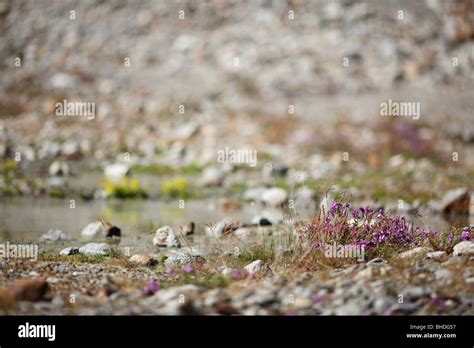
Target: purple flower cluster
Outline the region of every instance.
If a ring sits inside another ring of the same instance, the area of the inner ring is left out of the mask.
[[[144,293],[146,296],[150,296],[157,292],[160,288],[160,286],[155,279],[152,279],[146,286],[144,289]]]
[[[461,234],[461,240],[470,240],[471,238],[470,228],[468,227],[464,227]]]
[[[336,201],[332,205],[328,212],[324,212],[322,218],[306,226],[302,230],[302,234],[310,243],[315,249],[322,249],[326,244],[335,242],[339,244],[363,246],[367,252],[375,252],[387,247],[399,249],[405,248],[409,245],[416,245],[420,242],[421,233],[413,229],[412,225],[407,222],[404,217],[398,216],[392,216],[385,213],[381,210],[376,211],[369,207],[364,208],[352,209],[350,203],[342,203]]]

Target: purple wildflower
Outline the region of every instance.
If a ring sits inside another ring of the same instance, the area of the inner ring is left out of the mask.
[[[160,286],[155,279],[152,279],[146,286],[144,289],[144,293],[146,296],[150,296],[157,292],[160,288]]]
[[[241,269],[235,269],[233,273],[233,277],[236,279],[240,279],[243,278],[243,273]]]
[[[315,304],[319,304],[325,301],[325,296],[323,295],[316,295],[313,300]]]
[[[186,265],[184,266],[183,266],[182,270],[186,273],[193,273],[194,271],[191,265]]]
[[[470,238],[470,234],[469,229],[468,227],[464,227],[461,234],[461,240],[469,240]]]

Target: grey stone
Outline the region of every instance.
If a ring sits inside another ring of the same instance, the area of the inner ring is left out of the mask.
[[[79,248],[79,253],[81,253],[87,255],[104,255],[108,254],[111,250],[111,248],[108,244],[104,243],[89,243]]]
[[[58,229],[50,229],[49,231],[41,236],[39,240],[42,242],[47,241],[66,241],[71,240],[71,237],[69,236],[65,233]]]

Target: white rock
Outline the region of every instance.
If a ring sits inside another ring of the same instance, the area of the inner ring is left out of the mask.
[[[263,272],[266,270],[266,266],[262,260],[256,260],[244,267],[246,271],[250,274],[256,274],[262,272]]]
[[[122,163],[114,163],[116,164],[107,165],[104,169],[104,174],[108,180],[115,183],[119,182],[126,176],[130,174],[131,170],[129,165]]]
[[[399,253],[399,258],[403,259],[405,258],[409,258],[426,254],[431,251],[429,248],[425,247],[416,247],[416,248],[403,252],[400,255]]]
[[[426,258],[436,260],[442,259],[443,257],[447,255],[448,254],[444,251],[433,251],[435,252],[430,252],[426,254]]]
[[[50,176],[65,176],[69,175],[70,171],[69,172],[69,167],[67,164],[67,163],[60,161],[54,161],[50,166],[48,171]]]
[[[201,184],[205,186],[219,186],[222,184],[224,177],[224,172],[220,169],[216,167],[208,167],[203,173],[201,179]]]
[[[109,253],[111,249],[109,245],[105,243],[89,243],[79,248],[79,252],[86,255],[105,255]]]
[[[253,188],[249,189],[244,192],[243,199],[247,201],[260,201],[261,196],[266,189],[265,187],[256,187],[258,188]]]
[[[234,272],[235,271],[231,268],[226,266],[223,266],[219,268],[219,271],[222,275],[227,276],[231,276]]]
[[[153,243],[155,246],[166,247],[170,248],[171,247],[180,247],[180,243],[178,239],[170,226],[165,226],[160,228],[155,232],[155,235],[153,239]]]
[[[462,241],[454,246],[453,251],[453,255],[456,256],[474,255],[474,243],[470,241]]]
[[[69,236],[65,233],[58,229],[50,229],[47,233],[43,234],[40,238],[40,241],[64,241],[71,240],[71,237]]]
[[[69,247],[61,250],[59,254],[62,255],[73,255],[79,253],[79,248],[75,247]]]
[[[287,192],[283,189],[282,188],[274,187],[275,188],[270,188],[264,191],[261,196],[261,201],[268,205],[269,206],[274,207],[278,207],[285,203],[288,197],[288,196]]]
[[[104,234],[104,229],[103,225],[99,222],[93,222],[84,227],[81,232],[81,236],[85,238],[92,238],[97,237]]]

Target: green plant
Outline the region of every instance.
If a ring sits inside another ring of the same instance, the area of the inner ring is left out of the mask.
[[[124,199],[131,198],[144,198],[149,197],[145,189],[136,178],[125,177],[118,182],[104,181],[102,185],[106,192],[109,197]]]

